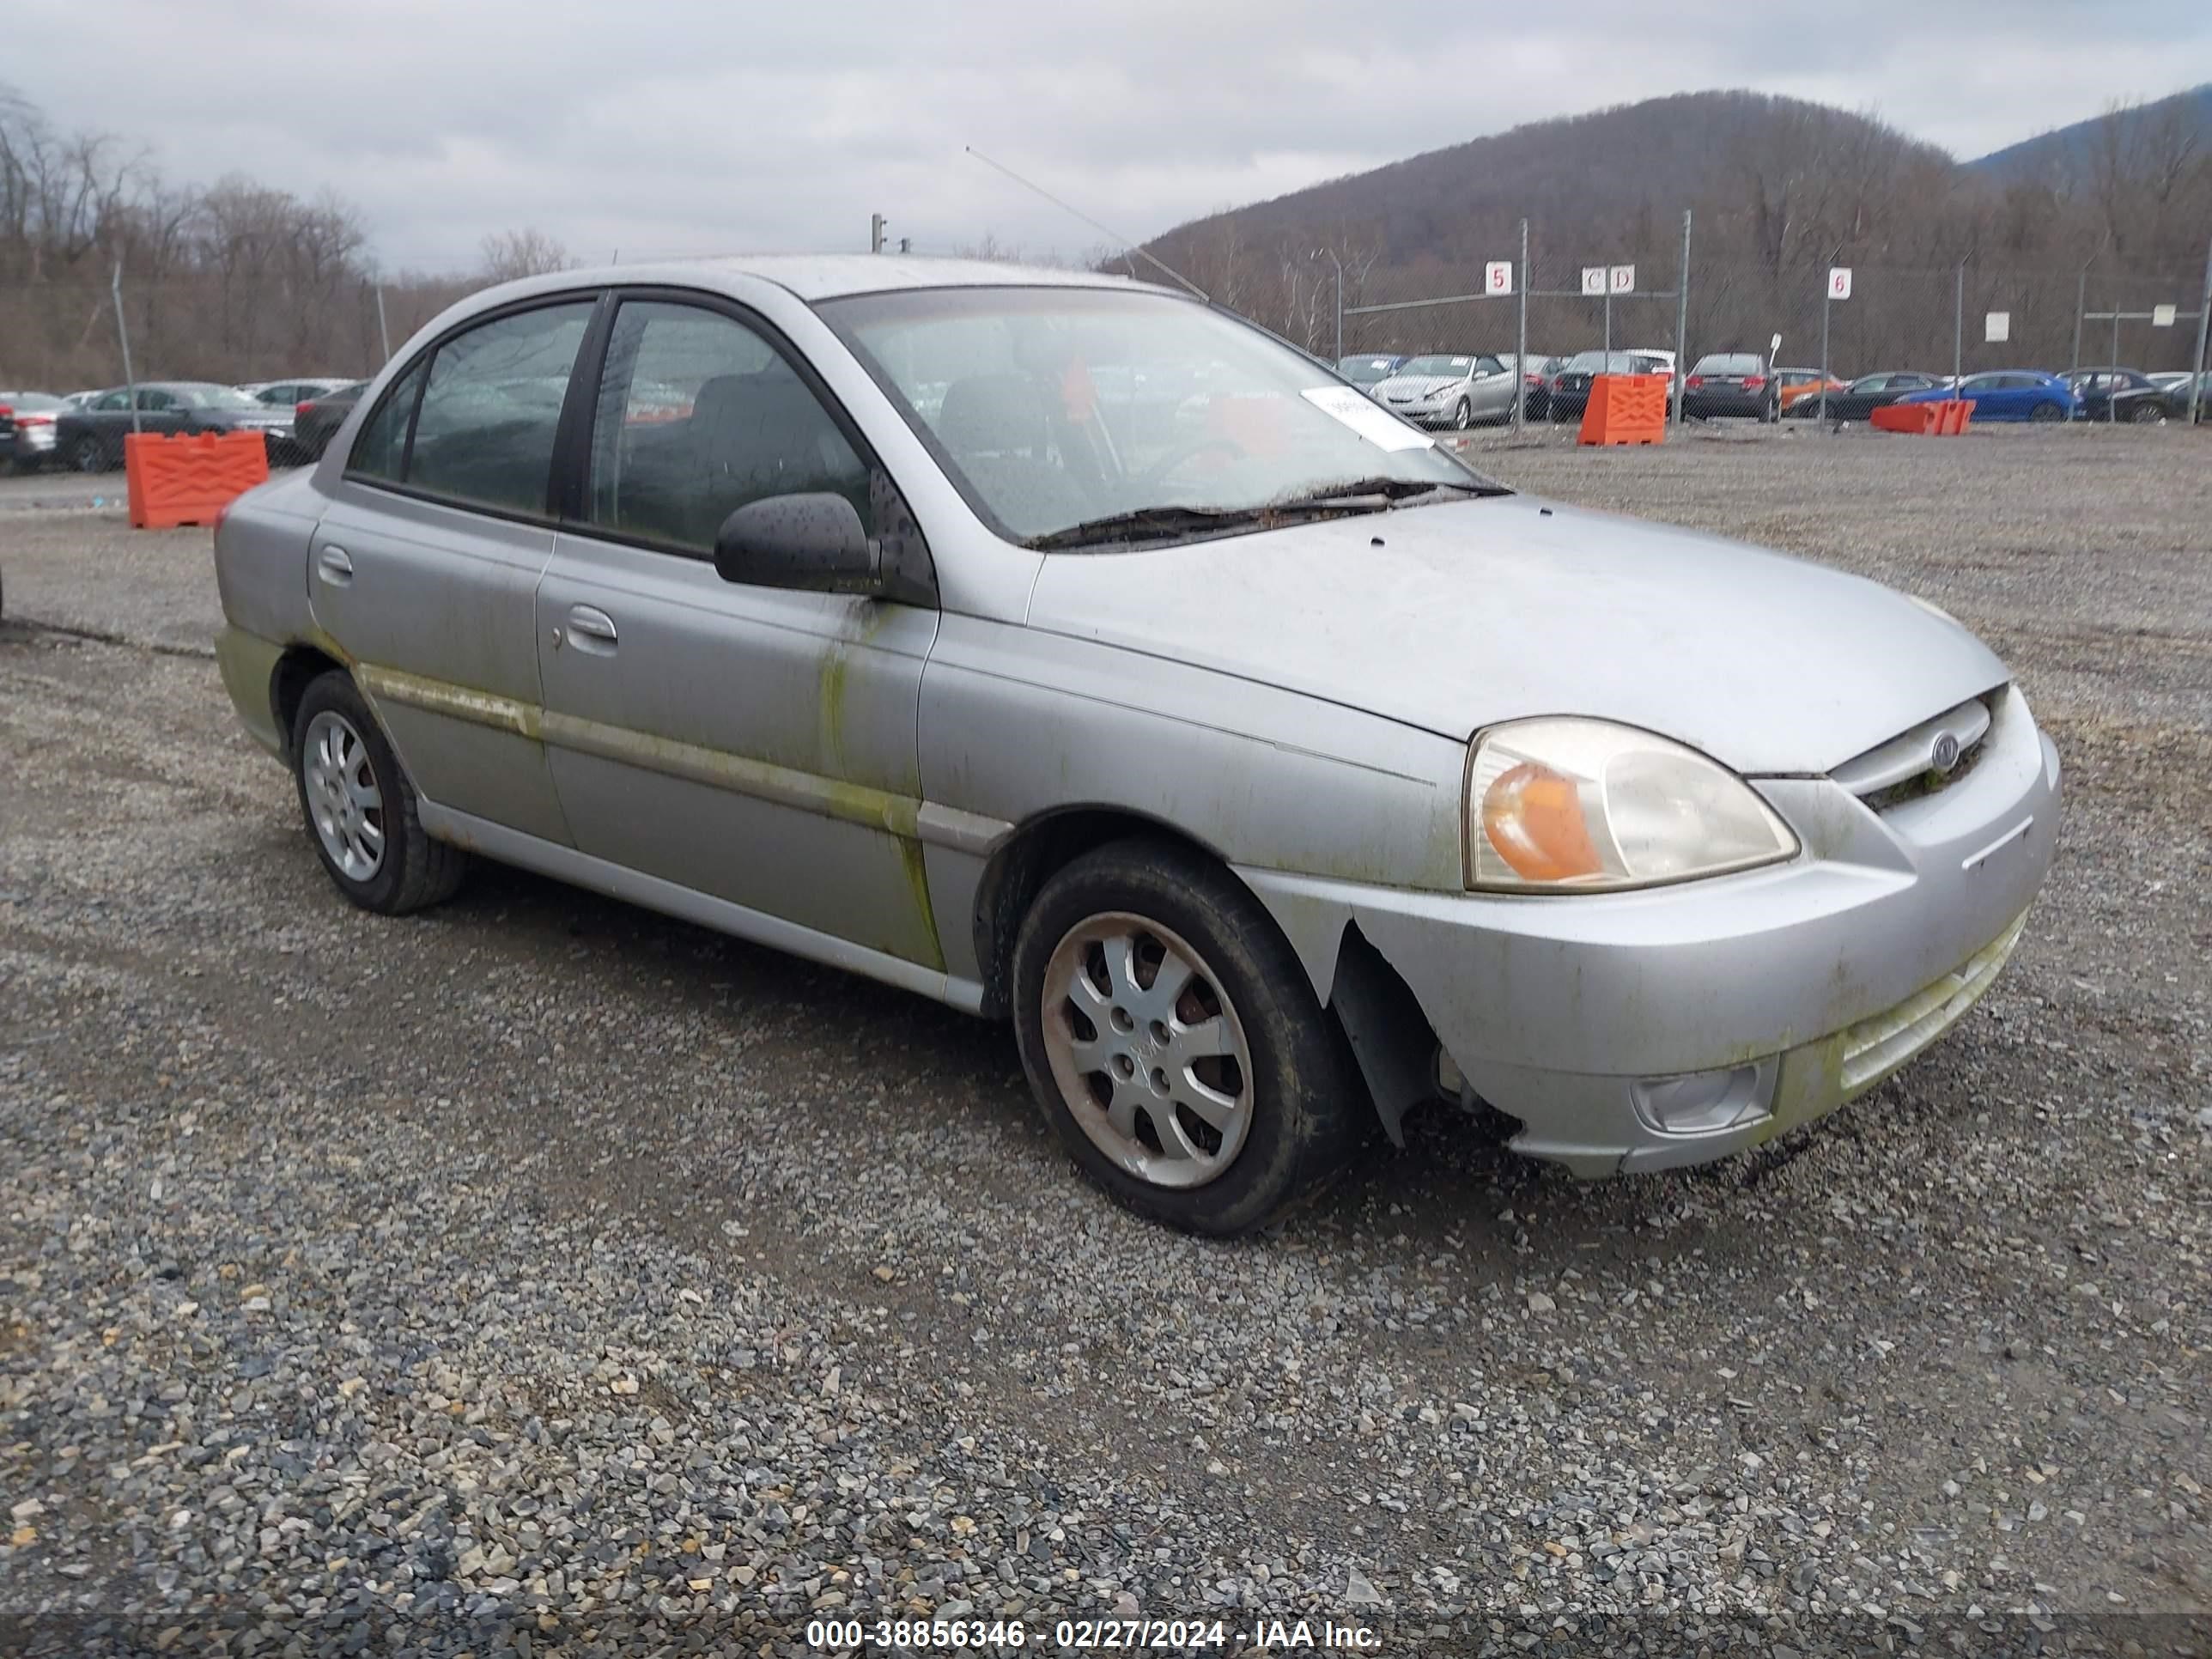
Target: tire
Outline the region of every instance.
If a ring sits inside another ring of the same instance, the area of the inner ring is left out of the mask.
[[[86,434],[76,440],[70,450],[69,463],[72,469],[82,473],[91,474],[110,470],[106,445],[96,434]]]
[[[2028,417],[2032,422],[2050,422],[2062,420],[2064,413],[2057,404],[2047,401],[2038,403],[2032,407]]]
[[[1049,878],[1030,908],[1017,941],[1013,963],[1016,1033],[1024,1070],[1041,1109],[1079,1167],[1127,1208],[1186,1231],[1224,1237],[1249,1233],[1319,1190],[1376,1120],[1342,1031],[1319,1005],[1297,958],[1257,900],[1220,866],[1172,843],[1132,839],[1109,844],[1081,857]],[[1194,970],[1170,1004],[1146,1006],[1172,956]],[[1202,1122],[1184,1101],[1237,1103],[1213,1122]],[[1134,946],[1117,975],[1108,953],[1123,941]]]
[[[2139,404],[2129,412],[2131,423],[2157,423],[2164,418],[2164,412],[2154,404],[2146,401]]]
[[[1473,423],[1472,408],[1468,399],[1462,398],[1456,404],[1453,412],[1451,424],[1454,430],[1462,432],[1469,430]]]
[[[348,675],[333,670],[311,682],[295,716],[290,744],[292,768],[307,829],[326,871],[344,897],[360,908],[390,916],[440,903],[455,892],[467,868],[465,853],[428,838],[420,823],[417,796],[362,696]]]

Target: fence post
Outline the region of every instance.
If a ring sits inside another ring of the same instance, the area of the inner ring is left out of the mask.
[[[122,264],[119,258],[113,267],[111,290],[131,406],[131,428],[134,434],[141,432],[140,414],[136,397],[135,375],[131,362],[121,288]]]
[[[1953,389],[1954,392],[1960,381],[1963,377],[1962,363],[1963,346],[1963,276],[1966,261],[1961,260],[1954,270],[1954,343]]]
[[[2208,321],[2212,321],[2212,246],[2208,246],[2207,264],[2198,312],[2198,330],[2191,380],[2190,420],[2192,429],[2197,422],[2202,406],[2208,330]]]
[[[1516,371],[1518,382],[1513,409],[1513,428],[1516,436],[1525,435],[1525,414],[1528,380],[1527,358],[1527,309],[1529,279],[1528,244],[1528,225],[1525,217],[1520,221],[1519,279],[1516,295],[1517,306]]]
[[[1689,364],[1686,355],[1686,319],[1692,230],[1692,210],[1686,209],[1683,215],[1682,242],[1677,285],[1678,303],[1676,370],[1674,394],[1673,423],[1679,428],[1684,424],[1686,398],[1682,392]],[[1775,366],[1769,363],[1769,373],[1772,373]]]
[[[2081,364],[2081,343],[2086,300],[2086,283],[2087,270],[2094,264],[2097,256],[2094,255],[2081,268],[2077,276],[2077,305],[2073,338],[2071,372],[2079,370]]]
[[[1827,391],[1828,380],[1830,316],[1832,301],[1832,283],[1828,281],[1824,270],[1822,276],[1824,295],[1821,332],[1819,404],[1816,419],[1824,425],[1827,417]]]
[[[376,309],[383,362],[388,362],[391,356],[386,315],[385,301],[382,285],[380,282],[375,288]]]

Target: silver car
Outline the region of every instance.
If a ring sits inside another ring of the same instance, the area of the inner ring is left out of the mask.
[[[2001,661],[1941,611],[1860,579],[1737,544],[1513,495],[1260,330],[1178,294],[1088,274],[861,255],[571,271],[493,289],[447,311],[397,354],[315,467],[242,496],[217,529],[223,676],[246,729],[292,770],[313,845],[346,898],[390,915],[445,898],[475,854],[514,863],[1009,1021],[1036,1099],[1078,1162],[1123,1202],[1183,1228],[1234,1234],[1272,1218],[1437,1091],[1507,1115],[1516,1148],[1590,1176],[1694,1164],[1743,1150],[1868,1090],[1956,1021],[1999,971],[2050,864],[2058,823],[2058,760]],[[1147,401],[1133,367],[1190,391]]]
[[[1518,380],[1508,363],[1492,354],[1436,354],[1411,357],[1369,392],[1374,400],[1404,418],[1425,426],[1464,430],[1477,423],[1509,418]]]

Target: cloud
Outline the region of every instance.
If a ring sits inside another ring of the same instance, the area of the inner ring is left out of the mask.
[[[54,7],[11,15],[6,76],[62,124],[104,128],[146,143],[170,176],[205,182],[234,169],[307,196],[331,187],[361,205],[387,264],[441,269],[468,264],[486,230],[529,224],[561,238],[582,256],[863,246],[872,211],[928,252],[981,240],[1073,256],[1102,239],[965,155],[972,144],[1131,235],[1147,236],[1194,216],[1533,120],[1681,90],[1741,85],[1871,110],[1912,133],[1969,155],[2099,112],[2108,102],[2212,78],[2212,13],[2163,0],[2094,9],[2059,0],[1962,0],[1898,15],[1844,3],[1596,1],[1522,17],[1492,7],[1353,9],[1316,0],[1135,0],[1112,6],[1006,0],[732,6],[708,0],[378,0],[368,5],[321,0],[105,0],[95,27]]]

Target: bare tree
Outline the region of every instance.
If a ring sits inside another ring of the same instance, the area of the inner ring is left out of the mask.
[[[532,227],[487,234],[481,245],[484,278],[489,283],[556,272],[573,267],[575,263],[562,243]]]

